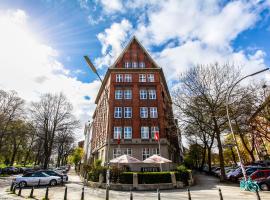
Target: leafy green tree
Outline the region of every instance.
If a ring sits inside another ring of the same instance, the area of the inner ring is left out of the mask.
[[[77,147],[77,149],[76,147],[73,153],[72,152],[71,159],[72,163],[76,165],[77,166],[80,162],[82,160],[83,154],[83,149],[81,147]]]

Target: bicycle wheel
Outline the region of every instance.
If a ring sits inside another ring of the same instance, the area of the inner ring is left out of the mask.
[[[251,182],[248,184],[248,188],[246,188],[250,191],[254,192],[259,191],[259,187],[257,183]]]
[[[246,181],[245,180],[241,180],[240,183],[240,189],[245,190],[246,190]]]

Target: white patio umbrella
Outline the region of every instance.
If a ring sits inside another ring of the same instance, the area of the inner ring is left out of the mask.
[[[131,156],[127,155],[123,155],[121,156],[120,156],[111,160],[110,159],[110,163],[125,164],[141,163],[143,162]]]
[[[172,161],[161,156],[157,155],[153,155],[143,161],[145,163],[153,163],[160,164],[167,163],[171,163]]]

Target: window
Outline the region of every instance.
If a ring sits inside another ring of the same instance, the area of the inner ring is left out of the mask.
[[[138,67],[138,63],[136,62],[132,62],[132,66],[133,68],[137,68]]]
[[[143,148],[142,151],[142,156],[143,160],[144,160],[149,157],[150,157],[150,152],[149,148]]]
[[[140,99],[147,99],[147,90],[143,89],[140,89]]]
[[[149,139],[149,127],[143,126],[141,128],[141,138],[144,139]]]
[[[139,74],[139,82],[146,82],[146,75],[144,74]]]
[[[152,126],[151,129],[151,138],[154,139],[155,138],[155,134],[157,131],[159,135],[159,127],[157,126]]]
[[[122,127],[117,127],[119,126],[115,127],[114,128],[114,139],[119,139],[120,138],[121,140],[122,131]]]
[[[157,108],[158,107],[150,107],[150,118],[157,118],[158,117]]]
[[[159,155],[159,148],[153,148],[152,151],[152,155]]]
[[[125,82],[132,82],[132,75],[130,74],[125,74]]]
[[[114,116],[116,118],[121,118],[122,116],[122,107],[115,107]]]
[[[115,99],[122,99],[122,90],[116,89],[115,92]]]
[[[132,139],[132,127],[128,126],[126,127],[124,127],[124,139]]]
[[[140,62],[139,65],[140,68],[145,68],[145,63],[144,62]]]
[[[149,90],[148,91],[149,95],[149,99],[156,99],[156,90],[155,89],[151,89]]]
[[[140,110],[140,117],[143,118],[148,118],[148,108],[146,107],[141,107]]]
[[[113,158],[115,158],[121,156],[121,149],[120,148],[116,148],[114,149],[113,150]]]
[[[123,80],[123,75],[121,74],[116,74],[116,82],[122,82]]]
[[[125,68],[131,68],[131,63],[129,62],[125,62]]]
[[[124,110],[124,118],[131,118],[132,116],[132,108],[130,107],[125,107]]]
[[[123,149],[123,154],[126,155],[132,156],[132,149],[130,148],[125,148],[127,149]]]
[[[128,89],[126,90],[124,90],[124,99],[132,99],[132,90]]]
[[[154,74],[148,74],[148,82],[154,82]]]

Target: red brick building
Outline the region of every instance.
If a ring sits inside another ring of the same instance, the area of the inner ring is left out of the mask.
[[[102,85],[99,91],[95,102],[97,106],[93,116],[91,151],[94,159],[102,159],[103,161],[109,160],[122,154],[127,154],[142,160],[154,154],[159,154],[159,147],[158,143],[154,138],[155,131],[159,133],[160,141],[161,156],[171,159],[175,162],[179,162],[181,158],[180,135],[176,122],[173,117],[171,98],[162,69],[155,62],[144,48],[134,36],[115,62],[108,70],[106,74]],[[109,152],[107,153],[108,141],[109,143]]]

